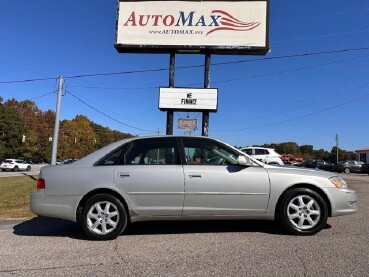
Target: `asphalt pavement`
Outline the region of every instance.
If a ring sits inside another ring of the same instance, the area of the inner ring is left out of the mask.
[[[358,214],[328,219],[327,227],[315,236],[303,237],[288,235],[273,222],[263,221],[161,222],[145,222],[132,224],[127,233],[112,241],[100,242],[85,240],[78,224],[64,220],[41,218],[19,221],[0,221],[0,276],[160,276],[369,276],[369,176],[356,174],[342,175],[352,187],[358,191]]]

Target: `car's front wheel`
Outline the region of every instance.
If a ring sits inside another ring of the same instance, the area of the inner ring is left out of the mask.
[[[286,229],[292,233],[298,235],[311,235],[315,234],[324,228],[326,224],[328,216],[328,208],[324,199],[316,192],[310,189],[304,188],[295,188],[288,191],[282,196],[279,214],[279,218]]]
[[[14,172],[18,172],[19,170],[18,166],[15,166],[13,169]]]
[[[345,168],[344,171],[347,175],[348,174],[351,172],[350,168]]]
[[[90,239],[97,240],[107,240],[114,239],[122,233],[126,227],[127,223],[127,214],[124,206],[121,201],[114,196],[109,194],[99,194],[90,198],[83,207],[80,219],[81,226],[84,232]]]
[[[26,170],[26,171],[30,171],[31,170],[31,166],[28,166]]]

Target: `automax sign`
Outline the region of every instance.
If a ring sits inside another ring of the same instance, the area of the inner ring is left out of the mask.
[[[159,95],[159,110],[175,110],[198,111],[208,110],[211,111],[217,111],[218,89],[213,89],[181,88],[160,88]]]
[[[268,26],[269,0],[225,1],[138,1],[120,0],[118,4],[118,15],[115,47],[120,52],[145,52],[154,53],[173,52],[184,53],[188,52],[201,53],[205,52],[219,54],[265,54],[269,49]]]

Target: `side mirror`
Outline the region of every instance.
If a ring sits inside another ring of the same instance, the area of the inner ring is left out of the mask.
[[[245,156],[241,155],[238,158],[238,164],[242,166],[249,166],[253,164],[249,158]]]

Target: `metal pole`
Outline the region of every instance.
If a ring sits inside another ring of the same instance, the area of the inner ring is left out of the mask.
[[[52,150],[51,165],[55,165],[56,164],[57,150],[58,139],[59,131],[59,125],[60,119],[59,121],[60,116],[61,96],[62,96],[63,86],[64,80],[62,76],[59,76],[58,92],[57,99],[56,110],[55,121],[54,132]]]
[[[205,63],[204,82],[204,88],[210,88],[210,67],[211,57],[209,53],[205,54]],[[202,116],[202,136],[208,136],[209,120],[209,111],[203,111]]]
[[[174,87],[174,82],[175,64],[175,55],[174,53],[170,53],[170,63],[169,82],[169,87]],[[166,129],[166,134],[169,135],[173,135],[173,119],[174,111],[172,110],[168,110],[167,113],[167,119],[166,124],[167,122]]]

